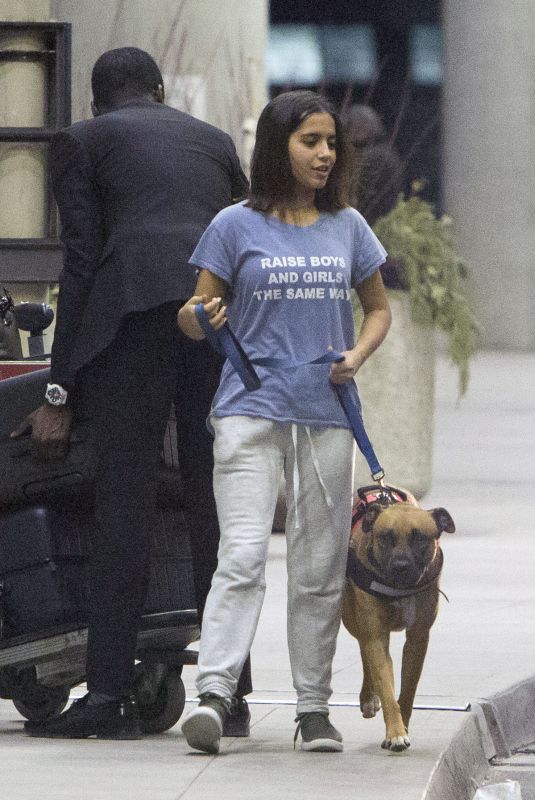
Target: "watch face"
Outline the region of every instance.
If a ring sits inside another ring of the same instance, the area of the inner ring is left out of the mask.
[[[46,398],[48,402],[52,405],[57,406],[66,404],[67,392],[58,385],[53,384],[48,386],[46,392]]]

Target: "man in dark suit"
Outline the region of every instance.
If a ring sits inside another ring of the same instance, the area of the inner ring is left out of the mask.
[[[176,328],[176,312],[193,293],[196,275],[187,261],[200,236],[216,213],[244,195],[247,185],[231,138],[220,130],[165,105],[162,76],[153,58],[138,48],[121,48],[103,53],[92,70],[93,119],[80,122],[56,134],[51,143],[52,181],[62,223],[61,236],[65,249],[46,402],[29,416],[15,434],[31,426],[36,455],[44,460],[65,455],[73,414],[92,418],[99,465],[96,489],[96,530],[90,580],[91,604],[86,671],[88,694],[62,714],[43,723],[27,722],[26,729],[31,735],[62,737],[136,738],[139,734],[137,710],[131,697],[137,629],[147,589],[149,536],[156,512],[156,474],[172,401],[176,408],[180,465],[190,529],[197,601],[201,613],[216,563],[219,533],[212,489],[212,441],[204,424],[219,377],[221,361],[205,342],[193,343]],[[247,736],[249,713],[243,695],[251,691],[249,671],[244,670],[229,724]]]

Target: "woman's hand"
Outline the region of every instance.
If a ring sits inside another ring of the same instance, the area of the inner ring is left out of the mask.
[[[339,362],[336,362],[331,365],[329,378],[331,382],[337,384],[343,384],[353,379],[363,362],[363,360],[355,350],[350,350],[342,353],[344,360]]]
[[[384,339],[389,329],[391,322],[391,312],[379,269],[360,284],[356,288],[364,313],[362,325],[354,348],[343,353],[344,360],[331,366],[330,379],[333,383],[340,384],[345,383],[352,379],[370,355],[374,352]]]
[[[209,318],[210,325],[216,330],[222,327],[227,321],[226,314],[226,306],[222,305],[220,297],[215,297],[209,301],[206,295],[195,295],[186,302],[180,309],[177,314],[177,324],[184,334],[195,340],[201,340],[206,337],[195,315],[195,306],[199,304],[203,304],[204,309]]]
[[[204,340],[205,335],[195,316],[195,306],[202,303],[212,325],[216,331],[226,323],[226,306],[221,305],[221,298],[226,296],[228,288],[227,283],[207,269],[202,269],[199,274],[194,296],[185,303],[177,313],[177,324],[184,334],[195,340]]]

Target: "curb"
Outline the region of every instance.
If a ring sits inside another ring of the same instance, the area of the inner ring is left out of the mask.
[[[449,744],[439,756],[422,796],[422,800],[471,800],[477,788],[482,784],[489,769],[489,761],[494,758],[509,758],[513,752],[535,740],[535,675],[489,698],[481,698],[471,704],[469,712]]]

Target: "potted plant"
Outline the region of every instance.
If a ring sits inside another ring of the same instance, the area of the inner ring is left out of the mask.
[[[382,271],[393,314],[392,328],[386,340],[359,371],[357,380],[366,428],[386,473],[387,481],[404,487],[420,498],[431,486],[434,392],[435,332],[437,328],[445,332],[448,354],[459,371],[459,390],[461,395],[466,391],[469,378],[469,360],[476,347],[477,324],[463,289],[463,282],[467,275],[467,267],[456,251],[451,218],[435,216],[431,205],[417,195],[418,186],[414,186],[414,192],[407,198],[400,196],[395,206],[375,223],[374,230],[390,256]],[[367,466],[362,459],[357,459],[355,487],[370,481]],[[360,308],[355,301],[357,331],[360,323]]]

